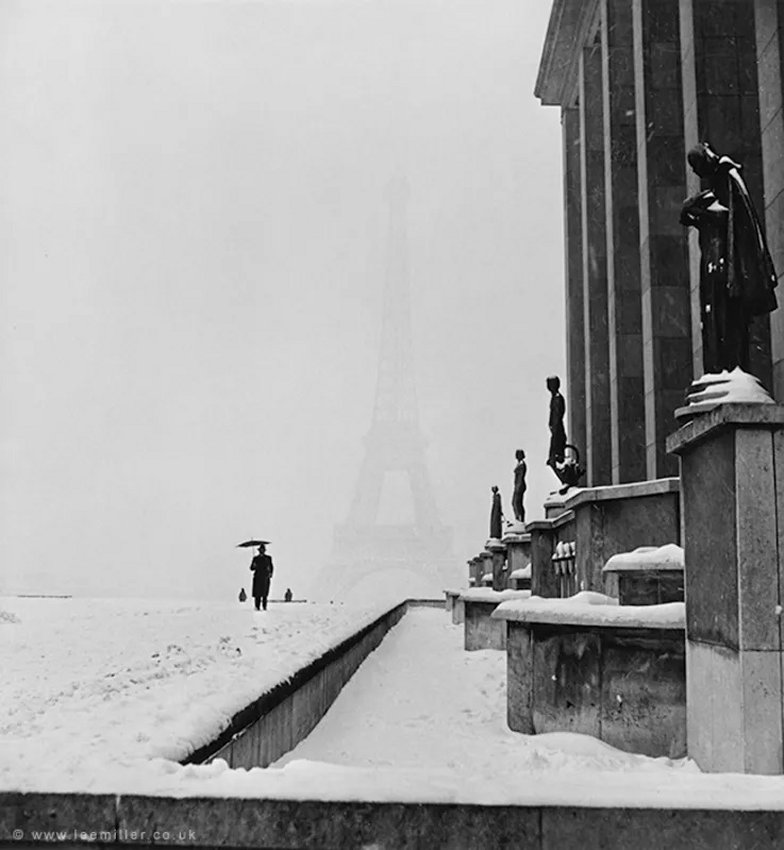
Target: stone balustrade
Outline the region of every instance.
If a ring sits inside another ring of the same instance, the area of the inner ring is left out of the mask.
[[[566,731],[591,735],[623,750],[654,756],[682,757],[686,751],[686,683],[683,603],[649,606],[619,606],[613,598],[590,592],[568,599],[536,599],[504,601],[492,614],[492,619],[506,626],[507,678],[507,723],[512,730],[528,734]]]

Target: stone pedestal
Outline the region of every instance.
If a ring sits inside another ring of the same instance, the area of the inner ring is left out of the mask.
[[[784,405],[725,404],[692,420],[668,438],[667,449],[680,457],[685,560],[687,660],[688,751],[703,770],[775,774],[784,772],[784,737],[782,679],[784,660],[781,607],[784,580]]]
[[[493,572],[493,556],[491,552],[486,550],[479,555],[482,566],[482,574],[480,577],[480,581],[479,586],[487,586],[484,580],[484,576],[492,576]]]
[[[493,590],[499,591],[506,588],[506,579],[507,575],[506,564],[506,559],[507,547],[500,541],[488,542],[488,549],[491,553],[492,559]]]
[[[533,594],[544,597],[556,597],[560,594],[558,580],[553,567],[552,558],[556,545],[562,538],[574,539],[574,512],[569,511],[552,519],[536,520],[526,524],[531,537],[531,589]]]
[[[531,535],[527,534],[506,534],[502,542],[507,546],[507,582],[513,579],[530,565]],[[526,583],[510,586],[514,589],[530,589],[530,575]]]
[[[469,586],[479,586],[479,578],[477,569],[476,558],[472,558],[467,561],[468,569],[468,582]]]
[[[608,595],[618,598],[620,605],[650,605],[684,601],[684,568],[683,549],[675,544],[669,544],[662,547],[641,546],[631,552],[618,554],[611,557],[603,568],[604,584],[604,592]]]
[[[530,591],[515,591],[507,590],[499,592],[489,588],[470,589],[461,594],[460,600],[463,604],[464,628],[464,650],[471,651],[489,649],[506,650],[506,622],[493,618],[492,614],[501,603],[510,600],[518,600],[530,598]]]
[[[602,570],[608,559],[615,554],[629,551],[641,545],[656,546],[680,542],[679,481],[676,477],[655,480],[576,490],[573,495],[567,494],[566,505],[575,517],[574,529],[571,537],[561,535],[560,540],[576,542],[576,590],[590,590],[601,592],[604,586]]]
[[[460,625],[464,623],[464,617],[465,613],[463,600],[458,596],[454,601],[451,613],[451,621],[453,625]]]
[[[568,510],[565,505],[567,494],[561,494],[557,491],[553,491],[548,495],[543,504],[546,519],[553,519],[563,514]]]

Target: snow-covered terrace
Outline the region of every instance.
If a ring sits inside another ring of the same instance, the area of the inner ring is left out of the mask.
[[[0,697],[0,791],[76,792],[326,800],[408,801],[497,805],[650,806],[784,810],[784,778],[701,774],[694,762],[649,758],[619,751],[592,738],[573,734],[526,736],[509,731],[505,721],[505,655],[496,651],[463,652],[462,629],[452,626],[442,610],[410,610],[354,676],[317,729],[297,749],[269,769],[231,770],[222,762],[183,766],[177,762],[218,732],[235,710],[377,617],[380,610],[318,605],[276,606],[265,614],[234,606],[144,601],[3,599],[0,606],[7,614],[0,625],[0,656],[7,680]],[[516,599],[508,607],[531,605]]]

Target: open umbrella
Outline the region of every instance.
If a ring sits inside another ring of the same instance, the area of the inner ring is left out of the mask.
[[[244,548],[257,547],[261,545],[268,545],[271,541],[252,539],[238,544],[236,548]]]

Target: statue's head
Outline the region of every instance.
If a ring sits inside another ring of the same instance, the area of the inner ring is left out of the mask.
[[[522,449],[518,449],[515,453],[515,458],[519,461],[523,460],[525,457],[525,453]]]
[[[719,163],[720,159],[707,140],[699,143],[690,149],[687,155],[688,162],[692,169],[699,177],[704,178],[710,177],[715,173]]]
[[[552,375],[554,376],[549,376],[546,380],[546,385],[548,390],[552,393],[558,392],[560,388],[560,380],[558,376]]]
[[[493,485],[491,488],[492,493],[494,494],[498,493],[499,489],[498,486]]]

